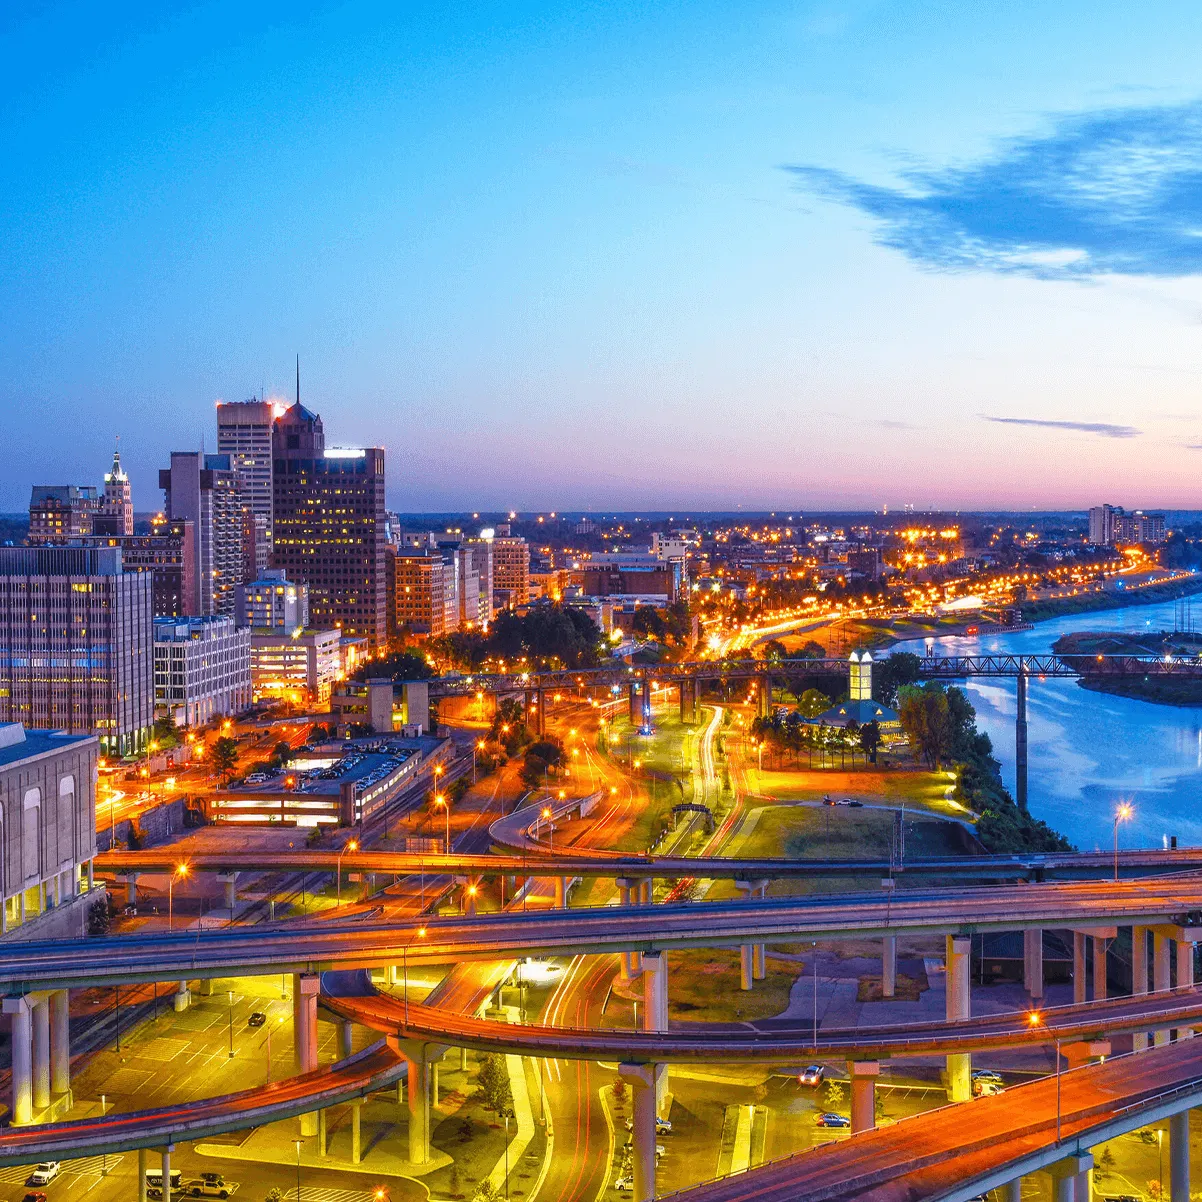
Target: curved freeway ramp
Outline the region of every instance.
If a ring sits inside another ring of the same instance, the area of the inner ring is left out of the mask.
[[[1195,1039],[1085,1067],[1010,1089],[1000,1095],[949,1106],[725,1178],[661,1197],[686,1202],[962,1202],[1096,1145],[1202,1103],[1202,1040]]]
[[[809,1058],[868,1060],[1002,1050],[1105,1039],[1114,1034],[1202,1026],[1202,990],[1192,989],[1042,1010],[1035,1025],[1026,1011],[953,1022],[933,1022],[850,1029],[818,1029],[816,1041],[810,1025],[769,1021],[755,1024],[682,1023],[666,1032],[619,1029],[592,1029],[507,1023],[477,1018],[375,992],[322,997],[323,1006],[335,1014],[381,1033],[509,1054],[583,1060],[670,1063],[733,1061],[790,1064]]]
[[[0,1132],[0,1165],[19,1165],[165,1145],[184,1139],[192,1141],[286,1119],[355,1099],[388,1086],[404,1075],[405,1061],[397,1049],[383,1039],[366,1050],[323,1069],[237,1093],[162,1108],[27,1127],[9,1127]]]

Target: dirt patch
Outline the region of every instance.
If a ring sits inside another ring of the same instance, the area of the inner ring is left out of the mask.
[[[911,1002],[918,1001],[922,992],[930,988],[925,974],[915,977],[898,973],[895,984],[895,994],[892,999],[883,996],[882,978],[878,976],[864,976],[859,979],[857,1001],[861,1003],[885,1001],[904,1001]]]

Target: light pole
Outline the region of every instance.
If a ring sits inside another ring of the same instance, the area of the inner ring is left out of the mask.
[[[107,1175],[107,1153],[102,1148],[102,1177]],[[101,1094],[102,1112],[102,1123],[106,1114],[107,1106],[107,1102],[106,1095]]]
[[[445,836],[445,853],[450,856],[451,850],[451,845],[449,829],[449,803],[445,795],[440,793],[435,795],[435,804],[444,808],[446,825]]]
[[[1119,804],[1116,810],[1113,824],[1114,846],[1113,878],[1117,883],[1118,877],[1118,830],[1120,821],[1129,821],[1133,814],[1133,807],[1128,803],[1124,802]]]
[[[188,868],[186,864],[179,864],[169,878],[169,931],[173,930],[173,892],[174,884],[177,879],[183,879],[187,877],[188,873]]]
[[[297,1159],[297,1192],[296,1194],[297,1202],[301,1202],[301,1151],[302,1141],[298,1139],[293,1141],[296,1149]]]
[[[343,855],[348,851],[354,851],[358,849],[358,844],[356,840],[352,839],[345,844],[338,854],[336,860],[337,892],[337,906],[341,906],[341,860]]]
[[[818,1023],[817,1014],[818,981],[817,968],[817,961],[816,942],[812,942],[813,970],[813,1016],[812,1039],[813,1050],[816,1054],[817,1046],[817,1027]]]
[[[228,1006],[228,1018],[229,1040],[228,1058],[232,1059],[234,1056],[233,1037],[232,1018],[233,992],[231,989],[228,993],[229,1008]]]
[[[549,807],[544,807],[541,816],[543,820],[549,824],[553,813]],[[553,825],[549,825],[549,830],[550,850],[553,851],[553,833],[554,829]]]

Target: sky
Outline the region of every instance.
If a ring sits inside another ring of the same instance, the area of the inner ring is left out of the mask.
[[[43,3],[9,0],[0,7],[0,399],[9,458],[0,480],[0,512],[25,510],[31,484],[99,483],[118,435],[139,510],[158,508],[157,472],[172,450],[215,446],[215,401],[292,395],[298,354],[303,401],[322,415],[329,444],[386,447],[389,506],[403,511],[715,508],[1080,508],[1105,501],[1135,507],[1198,508],[1202,494],[1202,280],[1202,6],[1192,4],[879,2],[486,4]]]

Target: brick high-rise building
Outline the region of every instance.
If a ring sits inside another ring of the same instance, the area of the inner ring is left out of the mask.
[[[45,547],[0,548],[0,722],[19,722],[32,729],[60,729],[71,733],[98,734],[106,754],[131,754],[144,748],[154,714],[152,581],[149,572],[124,572],[119,548]]]
[[[100,509],[100,503],[95,486],[54,485],[35,485],[32,490],[29,512],[28,544],[34,545],[91,535],[94,521]]]
[[[521,537],[499,536],[492,539],[493,581],[493,600],[495,609],[512,608],[529,603],[530,551],[525,539]]]
[[[446,613],[447,607],[446,590],[447,566],[441,555],[421,553],[389,554],[387,561],[389,577],[388,594],[390,601],[390,636],[394,637],[406,631],[436,637],[447,632]]]
[[[311,624],[318,629],[339,628],[345,636],[366,639],[369,652],[384,648],[387,638],[384,451],[380,448],[326,449],[322,419],[297,402],[275,421],[273,432],[273,565],[286,571],[288,579],[308,584]]]

